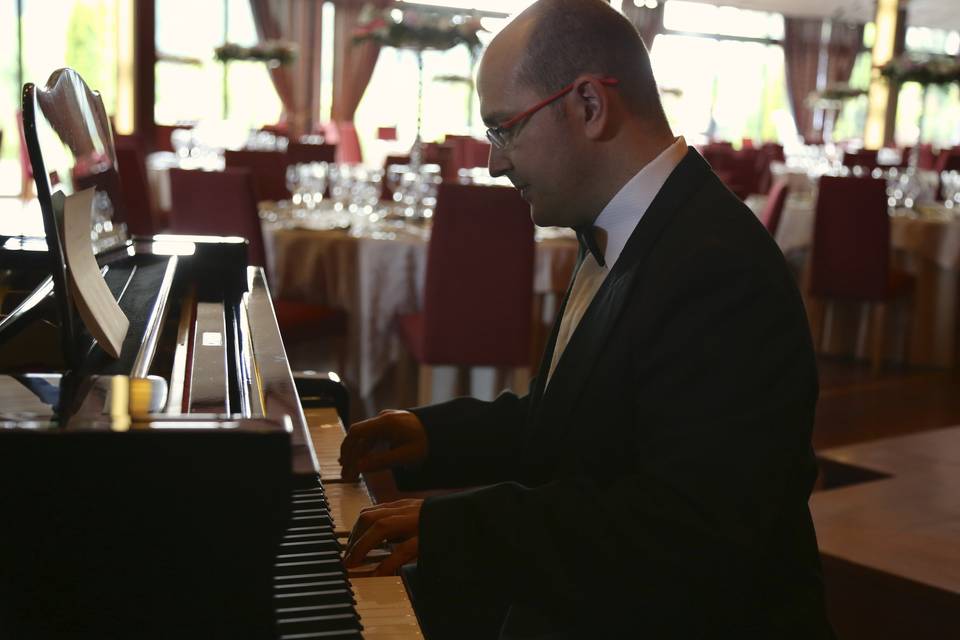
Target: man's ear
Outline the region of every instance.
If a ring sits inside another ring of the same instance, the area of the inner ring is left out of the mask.
[[[582,76],[575,81],[574,92],[579,102],[580,109],[578,113],[582,118],[585,136],[589,139],[598,139],[603,137],[606,129],[610,106],[605,87],[597,78],[590,76]]]

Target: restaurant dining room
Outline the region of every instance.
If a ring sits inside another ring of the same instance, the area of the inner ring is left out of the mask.
[[[0,638],[203,638],[529,639],[577,638],[937,639],[960,638],[960,6],[949,0],[0,0]]]

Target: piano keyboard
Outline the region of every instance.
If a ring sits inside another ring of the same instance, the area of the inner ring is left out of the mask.
[[[320,479],[310,481],[293,492],[292,518],[282,541],[275,565],[274,601],[279,640],[358,638],[366,640],[422,640],[422,635],[402,582],[399,577],[359,577],[369,572],[369,567],[347,573],[342,564],[343,543],[362,509],[373,503],[362,484],[341,483],[337,458],[344,431],[334,409],[306,409],[305,415],[321,470]]]

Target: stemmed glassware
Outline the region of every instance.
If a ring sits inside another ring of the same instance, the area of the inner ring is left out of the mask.
[[[944,200],[944,207],[951,209],[960,208],[960,172],[954,171],[943,171],[940,175],[942,189]]]

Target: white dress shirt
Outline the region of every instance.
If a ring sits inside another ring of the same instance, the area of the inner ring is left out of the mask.
[[[687,145],[682,135],[644,167],[620,189],[600,213],[593,225],[606,233],[606,245],[603,251],[605,266],[600,266],[589,251],[577,271],[572,288],[564,309],[548,376],[549,381],[570,338],[606,277],[617,261],[633,231],[670,175],[687,153]]]

